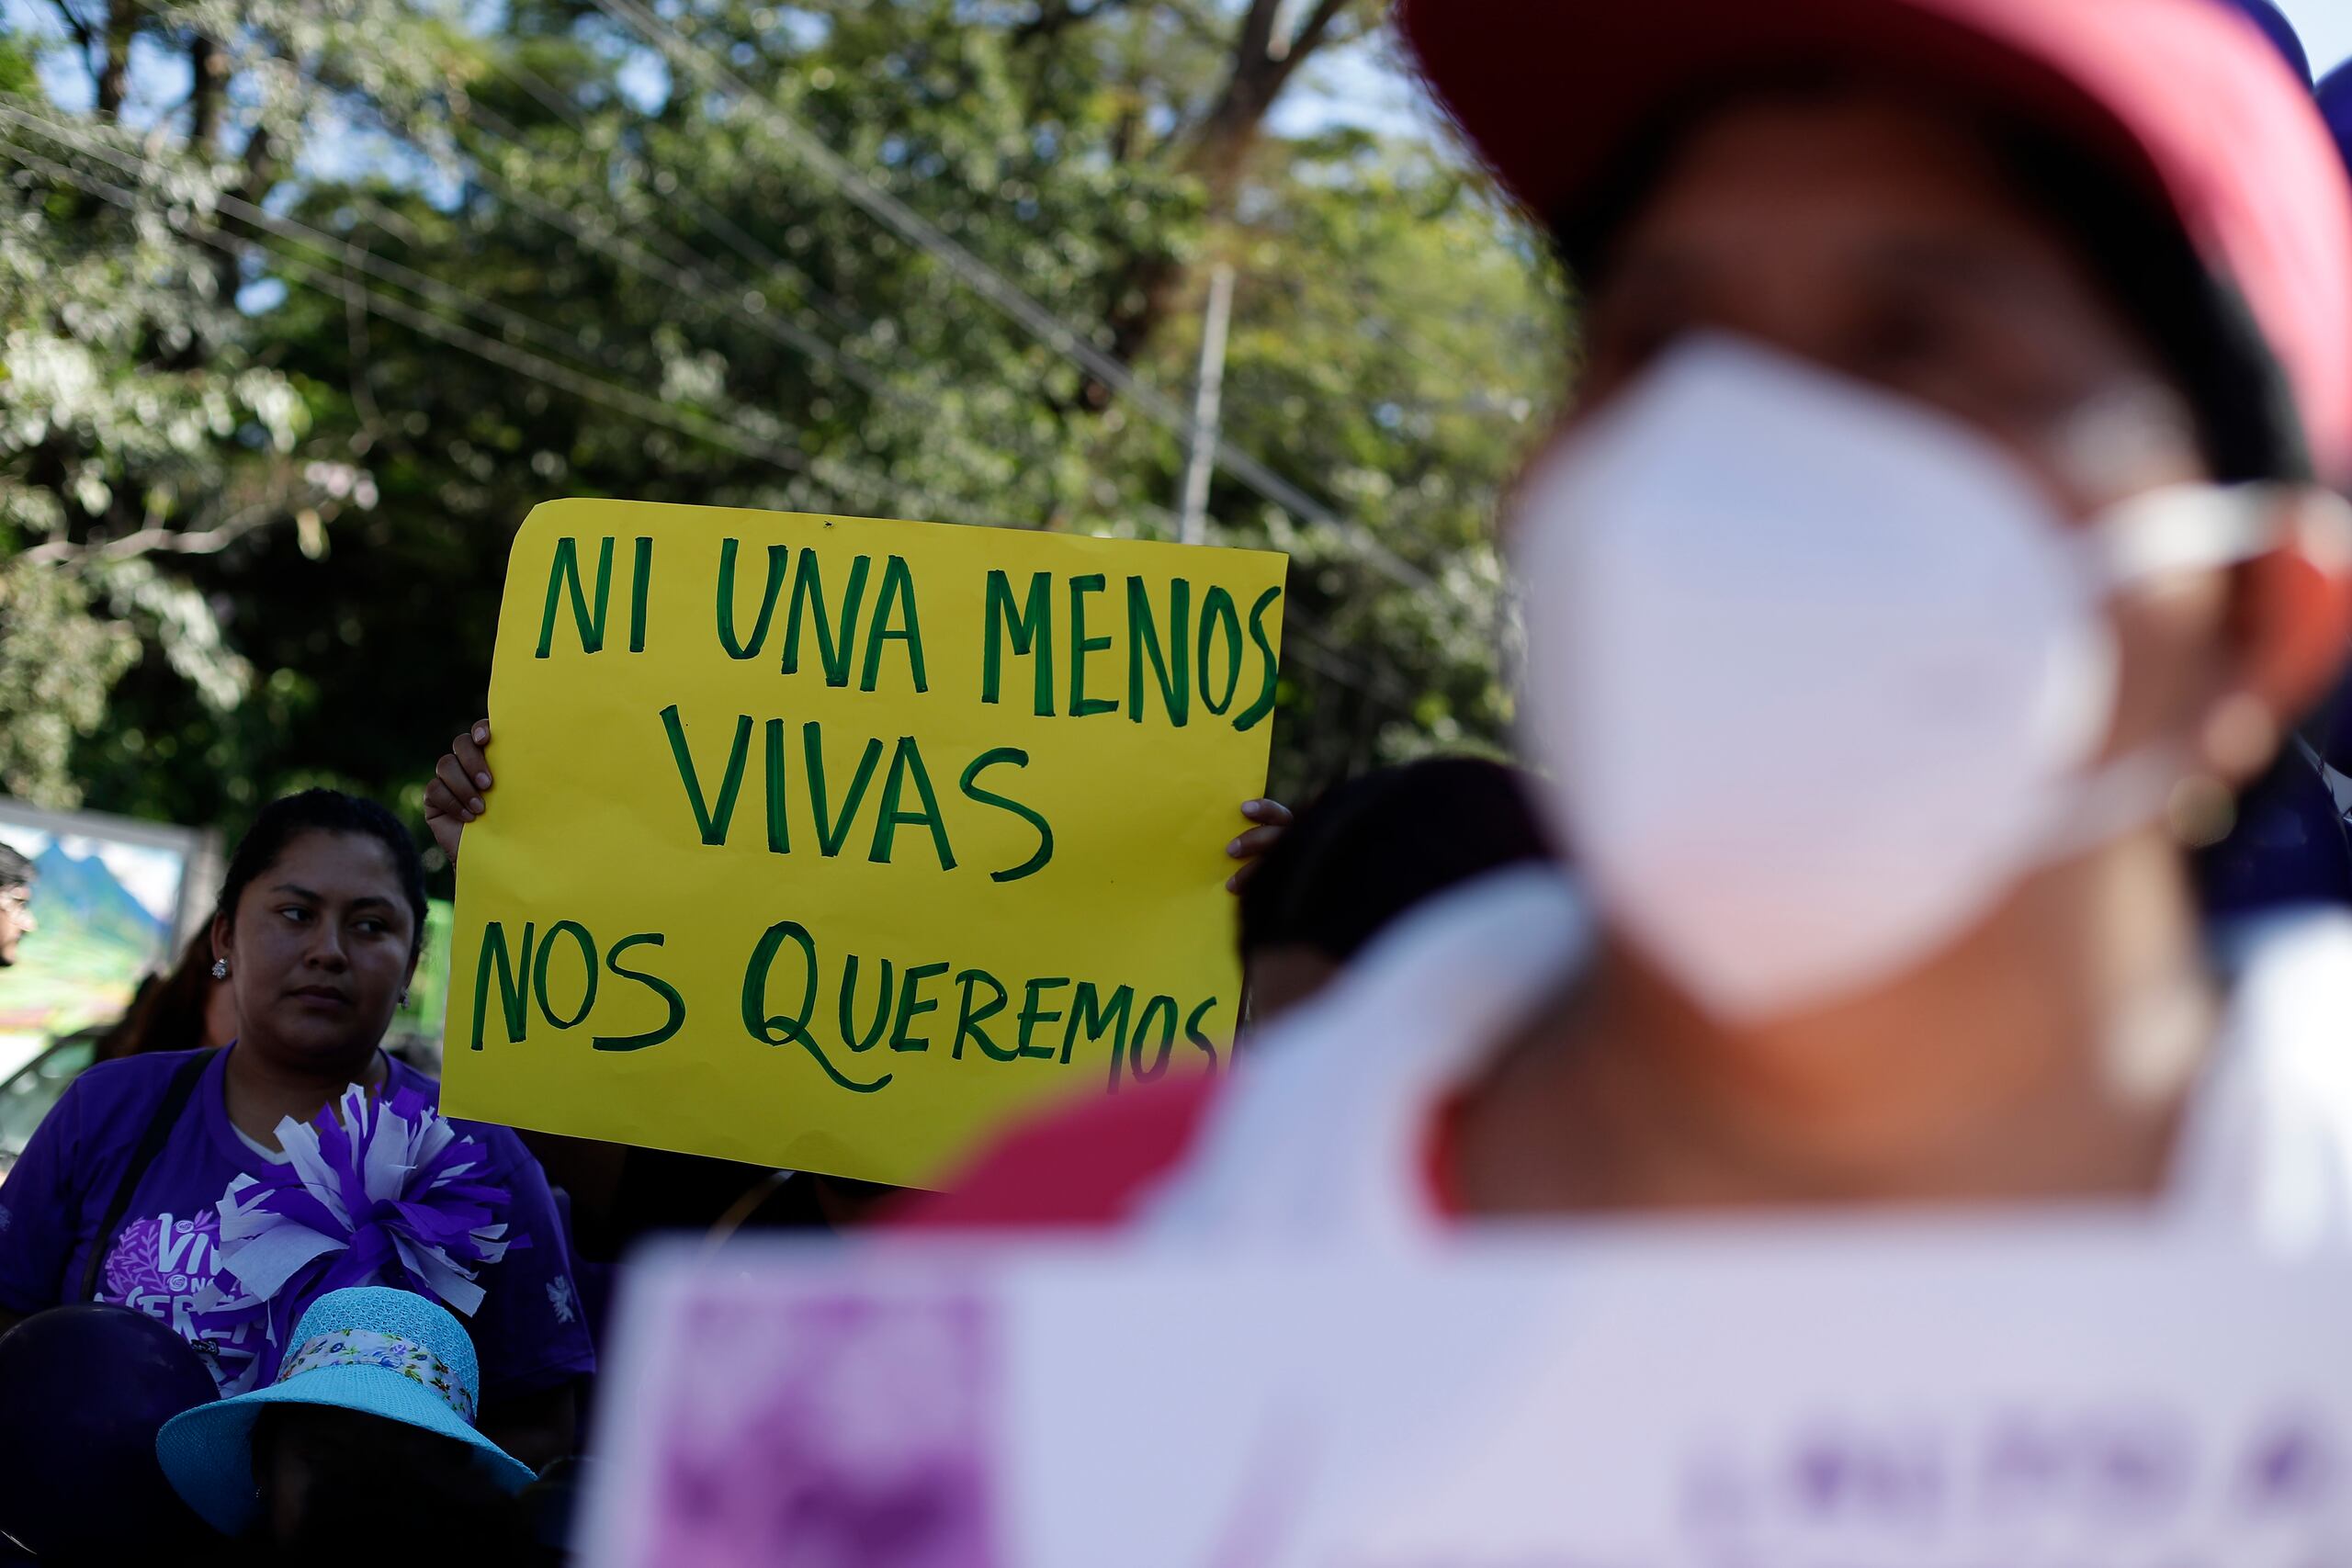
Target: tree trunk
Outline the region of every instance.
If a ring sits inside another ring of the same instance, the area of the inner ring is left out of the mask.
[[[1225,83],[1213,107],[1191,136],[1183,156],[1184,167],[1202,177],[1209,189],[1211,215],[1222,216],[1229,209],[1247,155],[1258,138],[1266,113],[1298,64],[1314,50],[1320,39],[1276,39],[1273,28],[1283,0],[1253,0],[1235,42]],[[1318,15],[1338,6],[1318,6]]]
[[[136,0],[109,0],[104,36],[104,59],[96,85],[96,110],[104,118],[116,118],[127,95],[131,40],[141,13]]]
[[[229,193],[252,205],[259,207],[276,181],[277,172],[277,143],[266,125],[257,125],[251,132],[241,156],[245,177]],[[239,285],[239,254],[225,249],[215,251],[214,274],[219,299],[232,302]],[[222,218],[220,231],[254,241],[259,232],[247,223]]]
[[[189,56],[192,78],[190,145],[199,156],[209,156],[214,152],[218,135],[226,62],[210,36],[198,32],[192,44]]]
[[[1226,80],[1209,111],[1181,143],[1180,166],[1201,179],[1206,191],[1206,212],[1212,221],[1229,217],[1239,192],[1250,155],[1261,137],[1266,117],[1298,68],[1331,38],[1333,26],[1357,0],[1318,0],[1304,23],[1287,38],[1278,35],[1275,28],[1283,0],[1252,0],[1234,40]],[[1125,363],[1145,350],[1172,310],[1185,283],[1185,266],[1172,252],[1153,248],[1132,256],[1113,293],[1108,310],[1112,354]],[[1105,406],[1110,389],[1091,383],[1085,390],[1090,406]]]

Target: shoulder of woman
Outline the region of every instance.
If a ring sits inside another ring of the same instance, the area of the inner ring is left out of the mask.
[[[47,1148],[60,1179],[77,1185],[104,1182],[109,1172],[125,1166],[168,1094],[175,1073],[198,1053],[186,1052],[141,1055],[96,1064],[77,1076],[43,1116],[33,1143]]]
[[[177,1071],[193,1058],[210,1055],[207,1050],[141,1054],[95,1064],[74,1079],[59,1102],[61,1108],[70,1101],[86,1122],[119,1116],[144,1116],[161,1102]]]

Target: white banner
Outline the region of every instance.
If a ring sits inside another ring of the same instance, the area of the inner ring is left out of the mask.
[[[1611,1232],[1462,1246],[1440,1261],[1182,1262],[1114,1249],[754,1247],[647,1260],[605,1389],[590,1560],[603,1568],[806,1564],[834,1568],[2352,1568],[2352,1265],[2290,1266],[2183,1250],[2126,1224]]]

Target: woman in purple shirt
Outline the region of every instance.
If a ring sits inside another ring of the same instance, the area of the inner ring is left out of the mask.
[[[438,1085],[385,1054],[380,1043],[417,963],[425,908],[422,865],[409,836],[382,807],[331,791],[312,790],[269,805],[233,856],[213,926],[214,970],[233,989],[243,1031],[224,1050],[152,1054],[98,1065],[79,1078],[45,1120],[0,1190],[0,1333],[24,1314],[78,1299],[123,1303],[170,1325],[203,1354],[225,1393],[268,1382],[281,1352],[271,1325],[294,1314],[330,1265],[348,1269],[381,1253],[380,1280],[439,1294],[468,1321],[483,1372],[482,1430],[534,1468],[572,1450],[576,1381],[594,1370],[561,1228],[541,1168],[508,1128],[453,1122],[465,1196],[446,1188],[423,1199],[458,1215],[454,1273],[437,1266],[415,1276],[417,1191],[401,1192],[407,1213],[388,1202],[344,1201],[341,1227],[298,1189],[321,1179],[322,1161],[289,1157],[280,1130],[306,1152],[346,1124],[329,1110],[357,1086],[376,1109],[370,1126],[416,1127],[430,1116]],[[269,1292],[251,1287],[263,1264],[232,1268],[251,1231],[283,1208],[334,1230],[334,1249]],[[505,1228],[467,1231],[488,1217]]]

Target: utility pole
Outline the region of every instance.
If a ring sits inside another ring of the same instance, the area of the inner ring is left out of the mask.
[[[1220,263],[1212,269],[1193,415],[1191,447],[1182,491],[1179,538],[1185,545],[1205,542],[1205,507],[1218,439],[1222,386],[1235,276],[1232,266]]]

